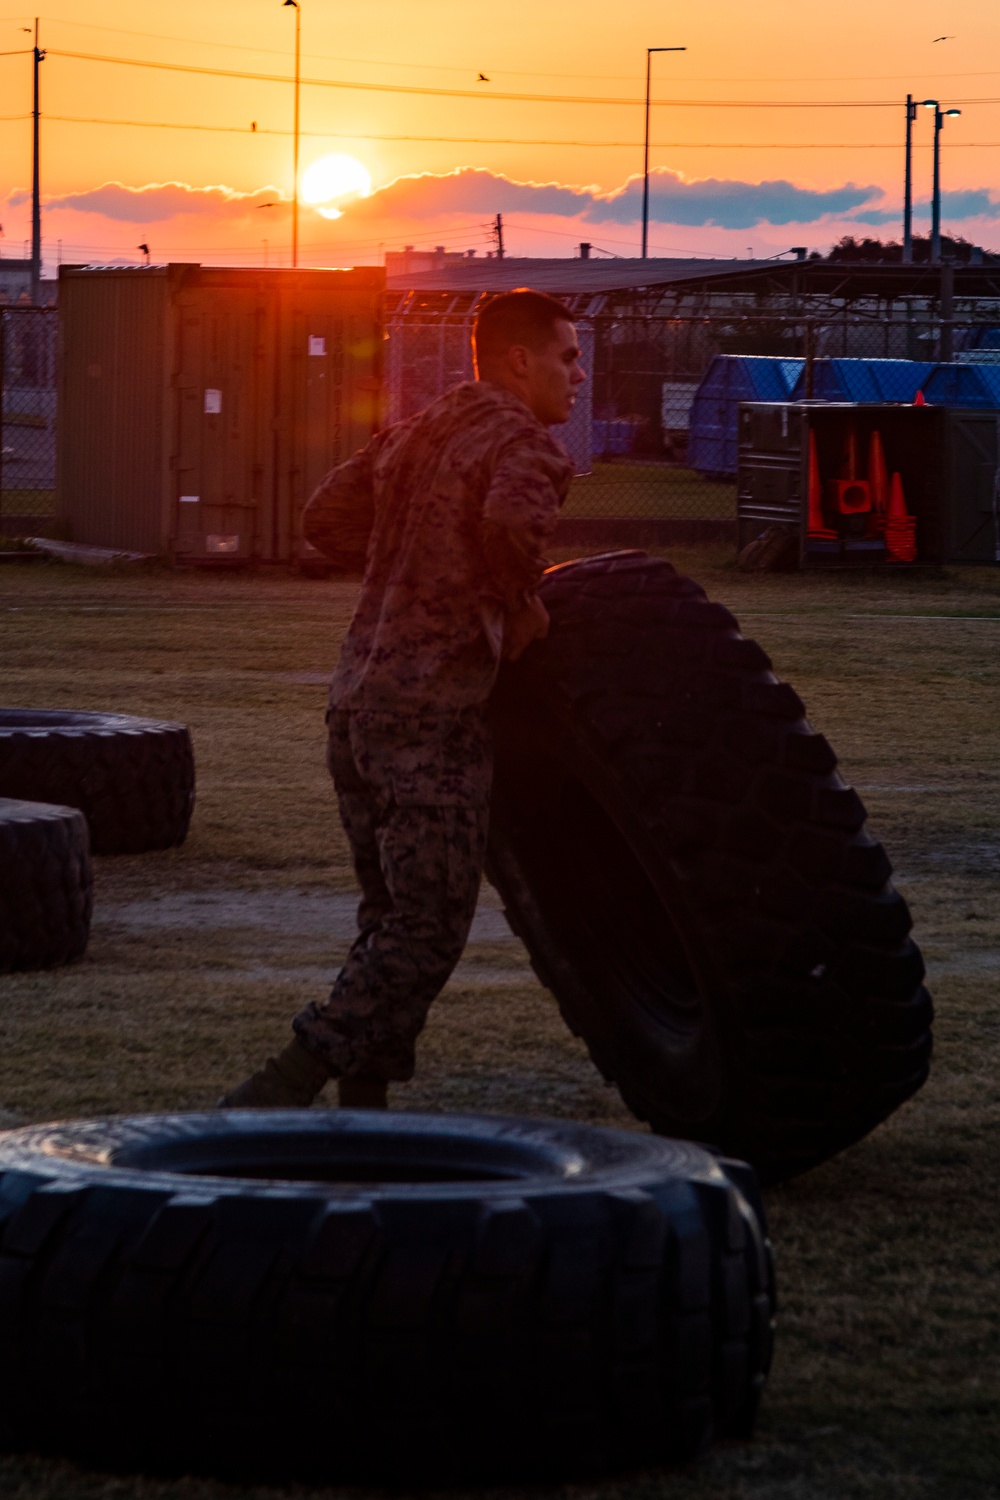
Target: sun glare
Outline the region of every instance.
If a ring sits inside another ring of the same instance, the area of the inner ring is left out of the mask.
[[[340,153],[331,153],[318,159],[307,168],[302,178],[301,197],[304,202],[314,207],[323,218],[334,219],[341,217],[341,204],[369,196],[371,191],[371,175],[363,164],[351,156]]]

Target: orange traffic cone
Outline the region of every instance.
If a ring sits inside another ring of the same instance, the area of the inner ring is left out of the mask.
[[[888,519],[894,521],[910,518],[906,506],[901,476],[898,471],[894,471],[892,475],[889,496]]]
[[[918,389],[914,398],[912,404],[916,406],[924,406],[927,404],[923,393],[921,389]]]
[[[891,478],[888,513],[884,522],[884,532],[887,555],[891,561],[902,563],[913,563],[917,557],[915,537],[916,519],[907,512],[901,476],[898,471],[894,471]]]
[[[822,495],[817,453],[814,433],[810,431],[808,457],[808,509],[807,530],[809,536],[833,540],[837,534],[826,526],[822,504]]]
[[[868,457],[868,480],[873,509],[879,519],[886,514],[889,497],[889,480],[882,441],[879,430],[874,430],[870,437]]]

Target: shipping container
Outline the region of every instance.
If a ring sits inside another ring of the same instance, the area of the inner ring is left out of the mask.
[[[913,405],[746,403],[740,409],[740,450],[737,486],[738,542],[740,549],[772,525],[797,537],[801,564],[809,567],[887,564],[994,563],[1000,560],[1000,518],[997,506],[1000,418],[984,411]]]
[[[59,306],[61,344],[57,470],[58,507],[79,542],[166,555],[180,561],[296,561],[304,552],[300,520],[305,501],[322,475],[365,443],[380,423],[383,270],[374,266],[349,270],[250,270],[175,264],[140,268],[61,268]]]

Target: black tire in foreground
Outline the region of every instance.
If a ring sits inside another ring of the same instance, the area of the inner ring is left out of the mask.
[[[82,809],[89,825],[92,851],[96,854],[138,853],[178,846],[186,836],[194,804],[194,759],[189,731],[183,725],[112,713],[0,708],[0,796],[61,803]]]
[[[836,756],[823,736],[812,731],[795,691],[775,678],[764,650],[741,636],[733,616],[668,564],[640,553],[618,553],[553,568],[540,589],[551,616],[550,635],[501,673],[493,703],[497,750],[488,871],[543,983],[555,993],[565,1019],[635,1114],[666,1135],[706,1140],[753,1163],[764,1180],[776,1180],[807,1168],[862,1137],[920,1088],[928,1072],[932,1010],[906,904],[889,882],[890,864],[882,847],[865,829],[865,807],[836,772]]]
[[[92,906],[92,873],[87,825],[83,815],[74,808],[0,798],[0,972],[45,968],[67,963],[83,955],[88,941]]]
[[[116,1461],[344,1476],[482,1475],[691,1459],[714,1437],[749,1436],[770,1359],[773,1303],[770,1257],[752,1171],[690,1144],[554,1121],[345,1111],[238,1111],[200,1115],[112,1119],[24,1128],[0,1134],[0,1429],[5,1441],[115,1456]]]

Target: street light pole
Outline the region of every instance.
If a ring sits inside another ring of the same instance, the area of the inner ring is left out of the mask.
[[[38,305],[40,294],[41,258],[40,194],[40,91],[39,68],[46,54],[39,47],[39,21],[36,17],[34,29],[33,64],[33,105],[32,218],[31,289],[32,304]]]
[[[913,100],[912,95],[908,94],[906,98],[906,119],[903,234],[902,259],[904,264],[911,264],[913,259],[912,240],[912,127],[916,117],[917,107]]]
[[[299,0],[283,0],[284,7],[292,6],[295,10],[295,62],[293,144],[293,193],[292,216],[292,267],[298,267],[299,169],[300,131],[300,30],[301,12]]]
[[[923,101],[925,107],[933,107],[935,112],[933,154],[933,175],[932,220],[930,257],[933,264],[941,261],[941,204],[940,151],[941,133],[945,117],[957,117],[961,115],[961,110],[954,108],[942,110],[938,101],[934,100]]]
[[[649,203],[649,158],[650,112],[651,58],[653,53],[686,51],[686,47],[657,47],[647,49],[647,59],[645,93],[645,112],[643,186],[641,258],[647,259]]]

